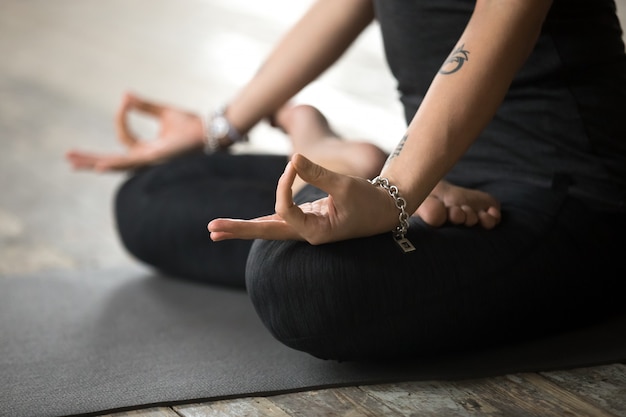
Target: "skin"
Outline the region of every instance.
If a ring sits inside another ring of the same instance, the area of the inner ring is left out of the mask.
[[[371,1],[367,0],[319,0],[283,38],[257,73],[229,103],[226,116],[240,132],[245,132],[264,119],[272,117],[294,142],[294,152],[277,187],[276,213],[257,219],[215,219],[207,225],[213,239],[300,239],[315,244],[376,234],[392,230],[398,223],[398,210],[385,190],[371,185],[367,180],[381,164],[378,158],[362,167],[350,153],[338,150],[350,141],[337,141],[334,134],[318,120],[317,143],[311,136],[296,133],[318,116],[291,123],[287,119],[290,99],[335,62],[374,18]],[[397,186],[407,202],[407,211],[416,213],[434,227],[449,222],[468,226],[495,227],[500,219],[499,203],[485,193],[458,187],[441,180],[462,155],[493,116],[513,77],[532,49],[550,5],[549,0],[479,0],[468,26],[435,78],[420,108],[409,125],[405,136],[378,172]],[[128,93],[120,106],[116,121],[119,139],[126,147],[126,153],[111,155],[73,150],[67,153],[67,160],[77,169],[92,169],[100,171],[126,169],[159,162],[185,152],[198,151],[202,146],[202,120],[198,115],[170,106],[151,102]],[[161,129],[156,139],[140,141],[127,126],[127,116],[132,111],[143,112],[158,119]],[[293,192],[305,181],[329,192],[329,197],[300,206],[293,205]]]
[[[457,221],[456,216],[468,218],[471,225],[475,215],[481,224],[491,228],[500,218],[499,207],[480,197],[473,201],[470,194],[440,181],[443,177],[466,151],[480,132],[493,117],[515,74],[532,50],[551,4],[549,0],[479,0],[464,32],[451,53],[462,53],[463,57],[473,57],[463,61],[450,70],[450,58],[443,63],[442,70],[435,77],[418,111],[410,123],[406,134],[381,171],[381,175],[397,186],[406,200],[410,212],[417,210],[431,195],[441,201],[457,199],[454,212],[448,214],[448,219]],[[312,163],[301,155],[295,154],[278,184],[276,202],[276,211],[274,215],[248,221],[217,219],[208,224],[213,240],[229,238],[302,239],[314,244],[318,244],[351,238],[369,236],[391,230],[397,225],[397,210],[385,190],[372,186],[363,179],[339,174]],[[291,188],[296,175],[329,193],[329,197],[298,207],[293,204]]]
[[[307,182],[314,182],[312,178],[305,177],[306,181],[298,176],[294,167],[298,164],[308,167],[312,170],[312,175],[334,175],[361,178],[371,178],[377,174],[383,166],[388,157],[379,148],[365,141],[343,140],[331,129],[323,115],[313,107],[305,105],[291,107],[287,106],[279,111],[276,118],[277,125],[288,134],[292,141],[294,152],[292,159],[279,183],[277,194],[277,207],[281,202],[290,210],[300,209],[303,213],[302,221],[310,223],[312,229],[329,227],[323,214],[324,205],[317,202],[296,207],[291,205],[293,195]],[[431,194],[414,213],[432,226],[440,226],[448,221],[472,227],[480,223],[482,227],[491,228],[497,224],[500,216],[498,202],[486,193],[454,186],[442,181]],[[252,239],[261,234],[268,239],[302,239],[278,213],[253,220],[219,219],[209,223],[209,230],[214,229],[211,234],[211,238],[216,241],[235,238]],[[480,207],[487,206],[492,208],[492,215],[486,216],[481,220],[472,206]],[[323,236],[310,235],[305,238],[314,244],[318,238],[323,240]],[[357,201],[356,204],[367,204],[367,201]]]
[[[125,93],[115,117],[115,124],[118,139],[125,149],[124,153],[107,153],[87,151],[75,149],[66,152],[66,158],[72,167],[77,170],[93,170],[98,172],[127,170],[164,161],[178,155],[193,151],[199,151],[202,147],[202,139],[203,125],[200,117],[190,112],[169,106],[145,100],[132,93]],[[131,112],[138,112],[154,118],[159,122],[159,131],[156,138],[140,139],[131,130],[128,125],[128,117]]]
[[[120,142],[126,149],[126,153],[103,153],[74,150],[68,152],[66,157],[74,169],[102,172],[113,171],[123,171],[157,163],[182,153],[201,150],[202,142],[196,138],[201,136],[203,127],[200,117],[184,110],[146,100],[128,92],[123,96],[116,118],[116,128]],[[285,105],[273,117],[275,127],[281,129],[291,140],[294,153],[305,155],[313,161],[338,173],[370,179],[379,172],[388,157],[382,150],[368,141],[344,140],[330,127],[325,117],[314,107],[307,105]],[[478,218],[471,207],[487,204],[497,208],[499,203],[488,195],[479,191],[465,189],[442,182],[415,212],[433,227],[440,226],[448,221],[457,224],[472,226],[478,223]],[[130,129],[127,122],[129,113],[135,110],[158,120],[161,127],[156,138],[140,139]],[[294,194],[306,183],[297,176],[291,186]],[[493,220],[480,224],[487,229],[496,225]]]

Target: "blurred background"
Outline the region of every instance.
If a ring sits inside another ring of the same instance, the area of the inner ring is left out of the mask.
[[[71,148],[99,151],[121,150],[114,133],[113,118],[123,92],[133,91],[148,98],[200,112],[207,112],[227,101],[252,75],[275,43],[313,0],[106,0],[0,0],[0,276],[24,274],[47,270],[137,266],[119,245],[115,232],[111,208],[113,193],[124,178],[124,173],[97,174],[86,172],[73,172],[64,159],[64,153]],[[404,124],[393,81],[384,60],[377,26],[373,24],[333,69],[298,95],[298,100],[316,105],[329,116],[331,123],[341,134],[370,140],[390,151],[402,136]],[[235,151],[285,153],[288,144],[281,134],[263,124],[251,131],[251,143]],[[157,126],[138,116],[131,121],[138,132],[149,139]],[[618,10],[625,22],[626,0],[618,0]]]
[[[120,173],[73,172],[64,159],[64,153],[71,148],[99,151],[123,150],[115,136],[113,118],[123,93],[130,90],[149,98],[199,112],[207,112],[224,103],[254,74],[271,48],[313,1],[267,0],[106,0],[0,0],[0,275],[26,274],[43,270],[93,268],[137,264],[119,247],[111,210],[112,196],[125,175]],[[393,145],[402,135],[402,122],[392,80],[382,58],[380,39],[372,26],[336,68],[302,92],[301,100],[315,104],[335,118],[331,120],[339,131]],[[287,141],[282,135],[264,124],[251,131],[251,142],[237,152],[287,152]],[[148,138],[156,132],[156,125],[138,116],[130,119],[136,131]]]

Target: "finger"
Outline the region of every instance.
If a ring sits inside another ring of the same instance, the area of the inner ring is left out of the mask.
[[[141,112],[157,118],[161,116],[165,109],[165,106],[141,98],[131,93],[126,93],[117,114],[116,123],[118,137],[123,144],[129,147],[131,147],[136,144],[139,140],[131,130],[128,124],[128,114],[133,110]]]
[[[259,219],[247,220],[221,218],[212,220],[207,227],[210,233],[210,238],[214,241],[219,241],[233,239],[245,239],[288,240],[302,240],[298,233],[287,223],[275,216],[266,216],[263,220]]]
[[[96,158],[90,155],[84,153],[72,151],[66,154],[66,158],[71,165],[75,169],[92,169],[95,163]]]
[[[126,170],[140,165],[142,163],[136,158],[131,158],[125,155],[111,154],[98,154],[83,152],[72,151],[67,153],[66,157],[74,169],[90,169],[101,172],[116,170]]]
[[[106,155],[75,151],[71,151],[66,154],[66,158],[75,169],[95,169],[95,166],[100,162],[104,160],[113,157],[110,155]]]
[[[332,186],[337,183],[338,174],[315,163],[301,154],[296,154],[291,158],[291,162],[301,179],[310,184],[329,194],[333,193],[336,189]]]
[[[272,214],[270,215],[263,216],[253,219],[249,220],[251,221],[256,221],[275,220],[282,220],[278,214]]]
[[[145,164],[138,160],[127,157],[127,156],[120,155],[118,156],[110,156],[103,158],[96,162],[94,166],[94,170],[99,172],[112,171],[120,171],[129,170],[140,166]]]
[[[131,148],[139,141],[130,129],[128,125],[128,113],[133,109],[134,105],[135,97],[128,92],[124,97],[115,117],[115,126],[118,139],[124,146]]]
[[[290,161],[287,165],[284,172],[279,179],[276,192],[276,197],[275,210],[278,215],[297,230],[301,230],[304,225],[304,221],[305,217],[303,212],[293,201],[293,194],[292,187],[296,177],[297,173],[292,161]]]
[[[78,160],[88,158],[92,158],[95,154],[90,153],[81,151],[79,151],[72,150],[67,152],[66,151],[65,158],[71,161]]]
[[[158,104],[154,102],[143,99],[135,95],[128,94],[128,102],[130,107],[138,111],[155,117],[159,117],[165,110],[165,106]]]
[[[269,215],[263,216],[257,218],[246,220],[241,219],[225,218],[218,218],[214,219],[208,223],[207,228],[211,231],[226,231],[230,229],[227,229],[235,223],[232,222],[241,221],[251,222],[272,221],[280,221],[282,220],[278,214],[273,214]]]

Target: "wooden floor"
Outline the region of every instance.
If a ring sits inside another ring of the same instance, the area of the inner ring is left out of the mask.
[[[113,229],[111,196],[124,174],[101,175],[71,172],[62,156],[70,148],[116,151],[120,149],[115,141],[112,119],[121,94],[128,89],[196,111],[205,111],[225,102],[241,83],[255,72],[267,50],[311,1],[276,0],[132,0],[0,0],[0,246],[0,277],[52,270],[74,270],[136,265],[121,248]],[[617,363],[605,366],[556,372],[509,375],[489,379],[451,382],[435,381],[331,389],[259,398],[248,398],[115,414],[139,417],[282,416],[626,416],[626,365]],[[326,112],[337,129],[348,135],[366,137],[389,151],[404,132],[393,82],[383,61],[376,29],[374,25],[333,69],[300,95],[300,99],[317,105]],[[286,140],[262,124],[251,133],[252,142],[240,151],[286,152]],[[133,120],[137,130],[149,136],[155,127],[139,117]],[[618,7],[623,16],[626,1],[620,0]]]

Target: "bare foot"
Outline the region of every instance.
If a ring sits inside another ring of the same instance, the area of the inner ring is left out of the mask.
[[[295,146],[299,145],[314,144],[325,138],[339,138],[339,135],[331,129],[326,117],[315,107],[308,105],[294,105],[288,103],[277,111],[273,118],[274,126],[281,129],[290,136]]]
[[[341,140],[340,136],[332,130],[325,116],[313,106],[307,105],[286,105],[277,112],[274,118],[275,125],[280,128],[290,137],[293,147],[293,153],[299,153],[316,163],[326,168],[342,174],[356,176],[364,178],[371,178],[379,173],[388,157],[380,148],[373,144],[365,141],[349,140]],[[298,179],[295,189],[304,184]]]
[[[438,227],[447,222],[459,225],[472,226],[479,225],[486,229],[491,229],[499,223],[501,218],[500,203],[490,195],[482,191],[465,188],[453,185],[442,180],[414,213],[431,226]]]

